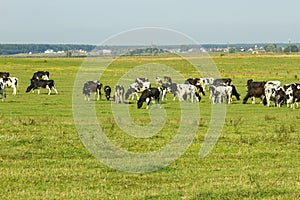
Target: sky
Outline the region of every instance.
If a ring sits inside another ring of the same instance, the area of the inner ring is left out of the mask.
[[[145,27],[155,27],[184,34],[202,44],[274,43],[300,42],[300,0],[207,0],[146,0],[24,0],[0,0],[0,43],[29,43],[72,44],[99,44],[115,36],[131,30],[139,30]],[[170,39],[167,43],[178,42],[175,38],[172,42],[172,37],[163,36],[159,39],[148,39],[145,43],[164,43],[166,37]],[[134,37],[146,32],[135,32]],[[149,33],[149,37],[157,34]]]

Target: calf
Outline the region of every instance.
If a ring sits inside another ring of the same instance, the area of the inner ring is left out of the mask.
[[[210,98],[213,104],[220,103],[224,103],[224,102],[229,104],[232,103],[232,95],[235,95],[237,99],[238,101],[240,96],[236,90],[235,86],[233,85],[225,86],[227,85],[221,85],[215,86],[217,85],[211,85],[210,88]]]
[[[107,101],[109,101],[111,92],[111,87],[107,85],[104,87],[104,90]]]
[[[31,79],[32,80],[34,79],[39,80],[49,80],[50,75],[49,71],[38,71],[34,72],[34,73]]]
[[[38,80],[34,79],[32,80],[31,81],[31,85],[27,87],[26,93],[30,92],[32,89],[33,93],[35,89],[38,89],[38,96],[40,93],[40,88],[43,88],[48,89],[48,95],[52,94],[51,93],[52,88],[54,90],[56,94],[58,94],[57,90],[54,84],[54,80]]]
[[[11,94],[16,95],[18,83],[18,78],[14,77],[6,77],[8,78],[3,78],[4,86],[8,88],[12,88],[13,89],[13,93]]]
[[[2,97],[2,102],[4,102],[6,96],[5,89],[5,84],[2,78],[0,78],[0,93]]]
[[[90,100],[90,96],[91,92],[95,93],[96,96],[97,94],[97,102],[100,98],[101,100],[101,93],[102,83],[98,83],[100,82],[96,80],[95,81],[91,81],[85,82],[83,88],[83,92],[82,92],[85,96],[85,101],[87,98],[88,102]]]
[[[6,78],[10,76],[10,73],[8,72],[0,72],[0,78]]]
[[[143,91],[142,94],[137,103],[137,107],[139,110],[142,106],[144,101],[145,102],[147,103],[146,109],[148,109],[149,106],[152,98],[153,99],[156,101],[156,104],[160,103],[160,108],[162,103],[161,99],[162,93],[161,88],[150,88]]]
[[[123,103],[124,101],[125,90],[123,86],[118,84],[115,86],[114,98],[114,102],[117,103]]]
[[[253,80],[251,79],[247,81],[247,93],[243,100],[243,104],[247,104],[246,103],[249,98],[252,98],[252,104],[255,104],[255,98],[261,98],[262,102],[264,100],[265,96],[265,87],[266,82],[253,82]]]

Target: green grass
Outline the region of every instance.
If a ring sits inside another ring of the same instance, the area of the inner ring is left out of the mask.
[[[170,165],[158,171],[138,174],[122,172],[109,168],[93,157],[80,140],[75,127],[72,112],[72,93],[76,74],[84,59],[50,58],[0,58],[0,71],[8,71],[20,80],[17,96],[12,96],[9,88],[6,101],[0,105],[0,199],[299,199],[300,174],[299,155],[300,149],[299,124],[300,114],[298,109],[266,107],[260,104],[243,104],[239,100],[227,106],[225,124],[218,142],[210,154],[203,159],[199,159],[199,152],[209,126],[211,105],[206,95],[198,106],[201,117],[197,133],[191,145],[182,157]],[[212,58],[223,77],[231,77],[243,99],[246,91],[246,81],[251,78],[255,80],[280,80],[282,84],[299,82],[300,57],[279,55],[261,56],[216,56]],[[173,102],[172,97],[168,95],[168,100],[163,104],[167,115],[167,125],[153,137],[141,139],[125,134],[115,123],[111,110],[110,102],[102,100],[96,103],[96,113],[100,124],[107,136],[117,146],[129,151],[142,153],[155,151],[169,143],[176,133],[180,115],[178,101]],[[160,57],[126,57],[114,61],[104,72],[104,68],[110,60],[99,58],[92,62],[101,75],[101,83],[113,86],[121,76],[135,66],[156,63],[167,65],[178,71],[186,77],[196,77],[201,76],[188,63],[175,57],[168,58]],[[48,96],[45,89],[40,95],[25,92],[32,74],[37,70],[50,70],[50,79],[54,79],[59,93]],[[134,123],[142,125],[150,122],[147,109],[137,110],[135,101],[128,105]],[[159,77],[166,74],[156,73]]]

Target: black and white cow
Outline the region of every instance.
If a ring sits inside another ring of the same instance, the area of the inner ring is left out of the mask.
[[[0,78],[6,78],[10,76],[10,73],[8,72],[0,72]]]
[[[144,101],[145,102],[147,103],[146,109],[148,109],[149,106],[152,99],[154,99],[156,103],[157,106],[159,102],[160,104],[160,108],[162,103],[161,99],[162,93],[162,92],[161,88],[148,88],[143,91],[142,94],[139,99],[137,103],[137,107],[139,110],[142,106]]]
[[[247,104],[246,103],[249,98],[252,98],[252,104],[255,104],[255,98],[260,98],[263,102],[265,98],[265,86],[266,82],[265,81],[261,82],[253,82],[252,78],[247,81],[247,93],[243,100],[243,104]]]
[[[27,87],[26,93],[30,92],[32,89],[33,93],[36,88],[38,91],[38,96],[40,93],[40,88],[43,88],[48,89],[48,95],[52,94],[51,93],[51,90],[54,90],[56,94],[58,94],[57,90],[54,84],[54,80],[40,80],[35,79],[31,80],[31,82],[30,86]]]
[[[94,81],[89,81],[85,82],[83,87],[83,91],[82,93],[84,94],[85,98],[85,100],[90,100],[90,96],[92,92],[96,94],[94,95],[97,95],[97,101],[101,99],[101,89],[103,84],[96,80]]]
[[[4,86],[6,88],[11,88],[13,89],[13,93],[11,94],[16,95],[17,91],[18,82],[18,78],[14,77],[5,77],[7,78],[3,78]]]
[[[49,71],[38,71],[34,72],[34,73],[31,79],[31,80],[35,79],[38,80],[49,80],[50,76],[50,75]]]
[[[298,108],[298,102],[300,102],[300,84],[294,83],[296,84],[286,85],[284,86],[285,94],[286,92],[286,96],[287,100],[286,98],[287,107],[290,107],[294,109],[296,104],[297,108]]]
[[[6,97],[5,88],[5,84],[2,77],[1,79],[0,77],[0,93],[2,97],[2,101],[3,103]]]
[[[105,95],[108,102],[110,99],[111,91],[111,87],[107,85],[104,87],[104,89]]]
[[[114,97],[114,102],[117,103],[122,103],[124,102],[125,90],[123,86],[118,84],[115,86]]]
[[[264,86],[265,93],[265,97],[263,101],[264,105],[267,105],[269,108],[272,100],[274,106],[281,107],[282,104],[285,103],[286,97],[284,89],[281,87],[280,86],[280,81],[267,81],[265,85]]]

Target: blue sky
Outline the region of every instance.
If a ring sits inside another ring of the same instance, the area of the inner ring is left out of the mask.
[[[48,1],[42,0],[0,0],[0,43],[64,43],[87,44],[98,44],[111,36],[127,30],[142,27],[160,27],[175,30],[184,33],[198,41],[200,44],[215,43],[246,43],[275,42],[288,42],[289,38],[292,42],[300,42],[300,11],[300,0],[209,0],[205,1],[199,0],[185,0],[183,1],[165,0],[55,0]]]

